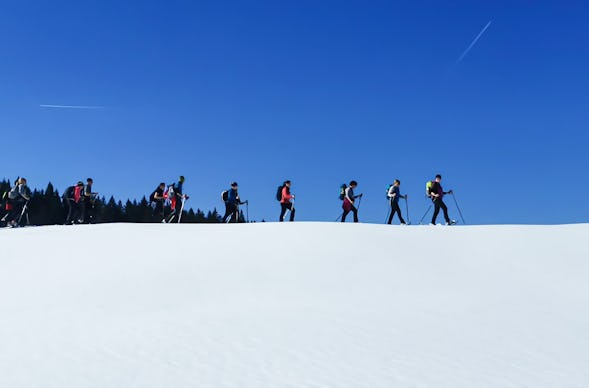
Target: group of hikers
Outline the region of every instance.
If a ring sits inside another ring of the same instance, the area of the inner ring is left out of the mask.
[[[149,197],[149,203],[153,210],[153,219],[157,222],[169,223],[174,222],[180,223],[185,203],[190,197],[183,193],[184,176],[180,176],[177,182],[167,185],[164,181],[159,184]],[[88,178],[85,184],[79,181],[65,190],[62,197],[67,206],[68,211],[65,221],[65,225],[88,223],[93,222],[93,210],[95,200],[98,194],[92,190],[93,180]],[[10,227],[21,225],[24,220],[28,223],[28,202],[32,195],[25,178],[18,178],[15,184],[8,193],[4,193],[6,215],[0,221]],[[448,209],[443,200],[445,194],[453,194],[452,190],[445,192],[441,185],[442,176],[438,174],[435,179],[426,183],[426,196],[431,199],[434,209],[431,224],[435,224],[440,210],[442,209],[447,226],[457,223],[448,216]],[[240,197],[237,182],[232,182],[227,190],[222,191],[221,198],[225,205],[225,213],[221,220],[225,223],[236,223],[241,221],[239,206],[249,204],[248,200],[243,201]],[[342,202],[343,213],[338,219],[345,223],[348,213],[353,212],[353,222],[359,222],[358,215],[359,204],[364,194],[354,194],[358,185],[357,181],[353,180],[347,185],[343,183],[340,187],[340,194],[339,198]],[[286,180],[277,188],[276,199],[280,204],[279,222],[283,222],[287,213],[291,222],[295,220],[295,195],[291,193],[291,180]],[[395,179],[393,183],[386,187],[386,197],[389,202],[390,210],[386,223],[391,224],[396,213],[401,225],[408,225],[403,217],[399,203],[400,198],[407,200],[408,195],[402,195],[400,190],[401,180]],[[169,214],[165,214],[166,208],[169,208]]]

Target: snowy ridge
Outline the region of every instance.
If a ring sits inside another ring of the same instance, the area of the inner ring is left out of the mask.
[[[466,387],[587,387],[589,383],[589,244],[589,225],[535,226],[410,227],[328,223],[262,223],[244,225],[142,225],[122,224],[39,227],[0,231],[2,250],[0,261],[0,386],[5,387]]]

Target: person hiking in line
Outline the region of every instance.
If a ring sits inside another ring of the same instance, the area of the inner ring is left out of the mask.
[[[345,222],[346,217],[349,212],[352,211],[354,216],[354,222],[357,223],[358,221],[358,211],[355,205],[355,198],[361,198],[363,194],[358,195],[354,196],[354,190],[357,186],[357,181],[352,180],[349,185],[345,190],[345,192],[342,206],[343,210],[343,213],[341,218],[341,222]]]
[[[183,193],[183,184],[185,180],[184,176],[180,176],[177,184],[172,184],[168,189],[168,199],[170,200],[171,208],[171,212],[166,222],[171,222],[178,215],[178,223],[180,220],[181,213],[183,210],[183,201],[188,200],[189,196]]]
[[[21,221],[21,216],[25,210],[25,207],[31,198],[31,192],[27,185],[27,180],[24,178],[19,178],[16,185],[12,188],[8,195],[8,197],[11,203],[12,209],[9,214],[6,218],[7,226],[12,227],[19,226],[19,222]]]
[[[284,182],[280,201],[281,207],[281,211],[279,219],[280,223],[284,221],[284,216],[287,210],[290,211],[290,222],[294,221],[295,213],[294,206],[292,200],[296,197],[290,193],[291,182],[292,181],[288,180]]]
[[[223,220],[224,223],[231,222],[232,219],[236,224],[239,220],[239,205],[247,203],[247,201],[242,202],[239,196],[238,191],[238,186],[237,182],[233,182],[229,191],[228,190],[226,205],[226,211]]]
[[[400,197],[406,199],[407,195],[404,196],[400,194],[400,181],[397,179],[395,179],[394,183],[389,189],[387,195],[389,199],[391,208],[390,215],[387,224],[391,224],[395,213],[398,213],[399,218],[401,225],[406,225],[406,223],[402,216],[400,208],[398,202]]]
[[[153,215],[157,222],[163,222],[165,219],[164,215],[165,191],[165,186],[166,188],[165,182],[161,182],[159,185],[150,196],[150,201],[153,205]]]
[[[98,193],[92,191],[93,179],[91,178],[87,178],[86,184],[83,189],[80,204],[80,214],[79,223],[86,223],[87,219],[89,224],[91,219],[92,220],[94,216],[93,211],[96,195],[97,197]]]
[[[63,195],[63,199],[67,206],[68,210],[65,222],[65,225],[73,224],[76,219],[78,218],[79,210],[79,198],[77,203],[75,199],[75,194],[77,190],[79,196],[80,189],[78,187],[83,184],[79,180],[79,182],[72,186],[70,186],[64,191]]]
[[[431,182],[431,185],[428,191],[428,194],[432,200],[434,205],[434,211],[431,223],[431,225],[436,225],[436,219],[441,208],[443,211],[445,220],[447,225],[453,225],[457,222],[449,218],[448,211],[447,207],[443,201],[443,196],[447,194],[451,194],[453,193],[452,189],[447,192],[444,192],[440,182],[442,178],[440,174],[435,176],[435,180]]]

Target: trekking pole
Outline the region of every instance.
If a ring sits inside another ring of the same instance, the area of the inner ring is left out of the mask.
[[[406,204],[406,210],[408,225],[412,224],[411,223],[409,214],[408,205],[408,199],[406,194],[405,198]]]
[[[246,223],[249,223],[249,200],[246,200]]]
[[[180,211],[178,219],[178,223],[182,222],[181,221],[183,210],[186,198],[187,197],[183,197],[181,203]]]
[[[457,202],[455,197],[454,192],[452,192],[452,196],[454,200],[456,206],[458,210],[463,223],[464,224],[466,224],[463,217],[461,210]]]
[[[423,220],[429,212],[432,206],[431,203],[425,213],[420,220],[419,224],[421,225]]]
[[[363,195],[362,193],[359,197],[357,210],[359,211],[360,205],[361,205],[362,195]]]
[[[25,214],[25,213],[27,210],[27,206],[29,201],[27,200],[23,206],[23,208],[17,222],[17,225],[20,226],[22,219]],[[28,219],[28,212],[27,214],[27,221]]]

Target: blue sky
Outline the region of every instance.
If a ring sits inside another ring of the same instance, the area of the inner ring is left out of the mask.
[[[587,222],[589,215],[587,169],[589,64],[589,27],[586,22],[589,4],[561,5],[555,2],[485,2],[302,1],[206,2],[178,1],[95,1],[83,2],[27,1],[0,4],[0,120],[4,149],[0,177],[26,176],[33,187],[44,188],[50,180],[60,190],[80,179],[94,177],[96,191],[123,199],[148,195],[160,181],[171,182],[180,174],[186,175],[185,191],[191,195],[190,206],[204,209],[221,208],[220,193],[233,180],[239,182],[242,198],[250,200],[250,219],[276,220],[280,209],[273,195],[283,179],[292,179],[299,220],[333,220],[340,214],[339,185],[354,178],[360,183],[357,191],[365,193],[360,212],[360,221],[382,223],[386,215],[385,185],[399,177],[403,193],[409,193],[410,219],[416,223],[429,205],[423,194],[426,181],[441,172],[445,189],[454,189],[467,223],[552,223]],[[103,109],[43,109],[42,104],[99,106]],[[489,20],[491,25],[461,62],[456,61]],[[451,197],[446,198],[453,218],[460,219]]]

